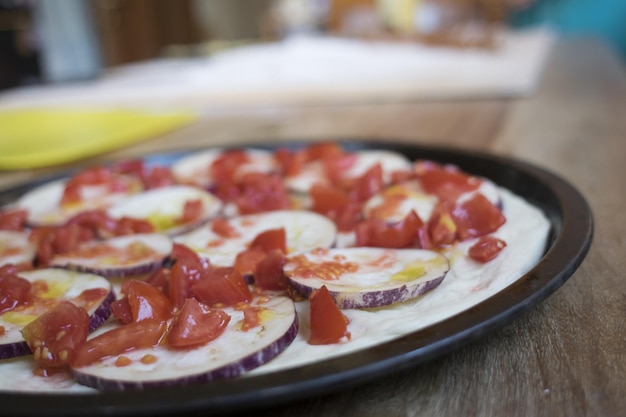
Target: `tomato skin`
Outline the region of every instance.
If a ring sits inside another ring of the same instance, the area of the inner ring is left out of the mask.
[[[259,248],[249,248],[237,254],[235,261],[234,267],[240,274],[244,276],[249,275],[253,275],[256,267],[259,262],[266,256],[266,252]]]
[[[20,305],[23,305],[28,303],[30,299],[32,286],[31,282],[17,275],[17,268],[12,265],[6,265],[0,268],[0,314],[13,309]]]
[[[122,282],[121,292],[125,295],[129,305],[132,316],[134,322],[145,320],[151,320],[164,321],[169,319],[172,314],[172,305],[168,297],[156,288],[143,281],[131,279]]]
[[[239,191],[237,196],[234,201],[238,208],[240,214],[247,214],[291,208],[291,203],[283,181],[281,177],[275,174],[255,173],[246,173],[237,183]]]
[[[157,345],[166,331],[166,322],[154,320],[145,320],[141,321],[119,326],[88,340],[79,346],[76,350],[73,358],[70,363],[72,367],[79,367],[91,365],[107,357],[115,356],[134,349],[148,348]]]
[[[427,224],[428,233],[433,246],[437,247],[441,247],[452,244],[457,241],[458,237],[457,232],[457,226],[452,218],[448,204],[440,203],[435,207]]]
[[[351,187],[350,195],[354,201],[363,202],[382,190],[384,186],[383,179],[383,172],[381,164],[376,164],[368,170],[361,176],[355,180]]]
[[[311,331],[308,343],[312,345],[332,344],[338,342],[344,337],[351,337],[347,329],[348,320],[337,306],[325,285],[320,288],[312,292],[309,298],[310,304],[310,325]]]
[[[477,193],[467,200],[455,205],[451,212],[451,215],[458,229],[458,237],[463,240],[474,237],[482,236],[495,231],[507,221],[502,212],[482,194]]]
[[[318,213],[326,216],[332,220],[340,231],[352,231],[362,218],[361,205],[351,200],[347,193],[340,189],[335,187],[323,184],[315,184],[310,191],[312,202],[311,210]]]
[[[471,259],[481,263],[486,263],[496,258],[503,249],[507,246],[505,241],[502,240],[493,236],[481,236],[478,241],[469,248],[468,253]]]
[[[217,305],[226,305],[230,306],[242,302],[248,302],[252,300],[252,295],[248,286],[240,273],[235,268],[229,267],[220,267],[211,269],[208,277],[192,285],[191,290],[199,301],[210,306]]]
[[[45,369],[61,367],[70,363],[73,359],[77,350],[86,340],[89,330],[89,316],[85,310],[68,301],[62,301],[51,310],[41,315],[22,329],[22,334],[33,354],[33,359],[38,366]]]
[[[178,219],[178,223],[185,224],[196,220],[201,218],[203,213],[204,207],[202,200],[199,199],[195,200],[191,200],[185,201],[182,216]]]
[[[128,324],[134,322],[133,316],[129,302],[127,298],[123,298],[112,302],[110,305],[111,312],[114,318],[118,319],[121,323]]]
[[[284,275],[283,270],[286,260],[284,253],[279,250],[274,250],[263,258],[256,266],[254,272],[254,281],[257,286],[265,290],[279,291],[287,289],[287,281]]]
[[[233,227],[227,219],[220,217],[215,219],[211,223],[211,231],[224,238],[232,238],[240,236],[239,232]]]
[[[166,342],[170,347],[179,348],[189,348],[205,344],[219,337],[225,330],[231,318],[227,313],[219,309],[212,309],[193,298],[186,299],[181,308],[175,315],[169,327],[166,337]]]

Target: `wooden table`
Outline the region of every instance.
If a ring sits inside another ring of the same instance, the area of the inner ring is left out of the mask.
[[[590,202],[595,218],[595,237],[588,256],[574,275],[558,291],[527,314],[500,330],[433,362],[388,376],[383,379],[328,395],[255,412],[255,416],[310,416],[343,417],[382,416],[626,416],[626,246],[626,205],[624,179],[626,173],[626,71],[622,62],[603,45],[590,40],[560,41],[549,59],[538,90],[532,97],[524,99],[423,102],[387,102],[241,111],[209,116],[197,124],[170,134],[85,163],[142,155],[148,152],[174,150],[181,147],[301,139],[391,138],[409,143],[434,144],[485,151],[514,157],[548,168],[576,186]],[[0,188],[15,184],[50,170],[4,173],[0,175]]]

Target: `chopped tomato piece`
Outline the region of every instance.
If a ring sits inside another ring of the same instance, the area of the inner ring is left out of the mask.
[[[483,195],[478,193],[467,200],[455,205],[451,213],[451,215],[458,229],[459,238],[463,240],[474,237],[482,236],[495,231],[506,222],[505,217],[500,210]]]
[[[197,199],[195,200],[190,200],[186,201],[183,208],[183,212],[181,216],[178,220],[178,223],[185,224],[199,219],[203,216],[204,206],[201,199]]]
[[[150,233],[154,232],[155,228],[149,221],[142,219],[138,219],[127,217],[123,217],[118,219],[115,225],[114,231],[114,235],[118,236],[134,234],[143,233]]]
[[[126,297],[119,300],[113,301],[110,305],[111,312],[114,318],[119,320],[125,324],[131,323],[134,321],[133,316],[130,305],[128,299]]]
[[[209,172],[213,178],[218,179],[221,181],[230,181],[234,180],[236,174],[241,165],[249,162],[250,158],[245,150],[226,150],[219,157],[215,159],[209,168]]]
[[[169,167],[160,166],[156,166],[151,168],[146,168],[142,173],[141,178],[146,189],[152,189],[159,188],[171,185],[175,183],[175,180],[171,171]]]
[[[394,224],[388,224],[379,219],[368,219],[358,224],[355,229],[357,246],[368,246],[390,248],[404,248],[412,246],[419,235],[419,230],[425,225],[415,211],[411,211],[403,220]]]
[[[335,223],[340,231],[351,231],[361,219],[362,215],[361,210],[361,205],[351,200],[347,194],[342,190],[332,186],[321,184],[316,184],[311,188],[312,210],[329,218]]]
[[[318,142],[320,143],[311,144],[299,151],[305,155],[305,162],[308,162],[328,158],[334,156],[340,155],[343,153],[343,149],[337,143],[331,142]]]
[[[490,261],[497,257],[502,250],[506,247],[506,242],[498,238],[491,236],[483,236],[474,244],[470,247],[468,253],[471,259],[475,260],[478,262],[485,263]]]
[[[88,340],[82,344],[76,349],[75,354],[70,363],[72,367],[80,367],[93,364],[107,357],[115,356],[134,349],[148,348],[157,345],[161,339],[167,327],[165,321],[149,320],[142,320],[144,321],[135,322],[117,327]]]
[[[351,337],[347,329],[348,320],[337,306],[326,286],[323,286],[319,289],[313,291],[309,299],[310,303],[310,325],[311,331],[308,343],[313,345],[330,344],[339,342],[344,337]]]
[[[244,276],[249,275],[253,275],[257,264],[266,256],[266,252],[259,248],[249,248],[237,254],[235,261],[234,267],[240,274]]]
[[[276,229],[269,229],[258,234],[248,246],[252,249],[260,249],[267,253],[278,250],[285,254],[287,253],[286,231],[284,227]]]
[[[263,258],[256,266],[254,272],[254,281],[257,286],[265,290],[283,290],[287,288],[287,281],[284,275],[283,270],[286,260],[284,253],[279,250],[274,250]]]
[[[232,238],[240,236],[239,232],[233,227],[227,219],[220,217],[215,219],[211,223],[211,231],[212,231],[221,237],[226,238]]]
[[[9,210],[0,212],[0,230],[19,231],[23,230],[25,226],[28,215],[27,210],[23,209],[17,209],[13,210]]]
[[[133,321],[152,320],[162,321],[167,320],[171,317],[172,311],[172,305],[168,297],[156,288],[143,281],[129,279],[122,283],[121,291],[126,297],[128,301],[132,316]]]
[[[437,195],[440,199],[448,201],[454,201],[463,193],[477,189],[480,185],[481,181],[477,178],[466,174],[459,170],[451,167],[442,167],[436,164],[427,164],[425,169],[419,173],[420,182],[427,193]]]
[[[76,351],[86,340],[89,330],[89,316],[85,310],[68,301],[62,301],[51,310],[41,315],[22,329],[23,336],[32,352],[35,363],[42,368],[56,368],[70,363],[75,356]]]
[[[27,304],[30,299],[32,286],[31,282],[17,275],[17,268],[12,265],[6,265],[0,268],[0,314],[13,309],[21,305]]]
[[[352,200],[361,202],[365,201],[384,188],[382,166],[376,163],[373,167],[366,171],[363,175],[356,179],[350,187],[351,189],[350,193]]]
[[[191,290],[198,300],[210,306],[217,305],[234,305],[240,302],[248,302],[252,299],[252,295],[248,286],[242,276],[236,269],[229,267],[212,268],[208,277],[192,285]]]
[[[453,244],[457,239],[457,227],[451,216],[450,211],[446,204],[440,203],[435,207],[427,224],[428,232],[432,245],[438,247]]]
[[[291,203],[283,181],[281,177],[275,174],[255,173],[247,173],[238,181],[239,193],[235,200],[235,202],[241,214],[247,214],[291,208]]]
[[[187,298],[180,310],[176,313],[171,323],[166,337],[166,341],[169,346],[176,348],[187,348],[205,344],[217,338],[224,332],[231,318],[225,311],[218,309],[212,309],[192,298]]]
[[[280,168],[281,175],[289,177],[294,176],[298,174],[302,171],[303,165],[305,161],[305,154],[302,152],[293,152],[287,149],[276,149],[274,152],[274,158]]]
[[[149,284],[158,289],[165,294],[169,294],[169,286],[171,270],[167,268],[160,268],[147,277],[145,281]]]
[[[175,243],[173,249],[171,257],[176,260],[171,269],[169,288],[169,298],[175,307],[181,307],[185,299],[192,296],[191,289],[192,285],[207,277],[210,266],[209,262],[197,255],[194,251],[183,245]]]

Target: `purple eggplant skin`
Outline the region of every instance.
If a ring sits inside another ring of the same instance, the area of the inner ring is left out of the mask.
[[[280,354],[291,344],[298,334],[299,326],[297,313],[293,322],[286,332],[279,338],[269,345],[257,351],[253,351],[245,357],[216,369],[201,373],[193,374],[186,377],[167,380],[149,381],[125,381],[102,378],[95,375],[81,372],[79,368],[72,368],[70,371],[75,381],[83,385],[105,391],[126,391],[186,385],[228,379],[238,377],[244,373],[268,362]]]

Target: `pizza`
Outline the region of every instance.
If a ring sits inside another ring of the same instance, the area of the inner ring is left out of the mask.
[[[141,389],[213,381],[279,371],[362,350],[397,338],[456,315],[505,288],[533,267],[542,256],[551,224],[542,212],[519,196],[489,180],[464,171],[456,166],[424,159],[410,160],[405,155],[384,149],[348,150],[333,142],[318,142],[291,149],[213,148],[188,154],[167,165],[150,164],[140,159],[84,169],[70,177],[40,185],[0,209],[0,390],[71,392]]]

